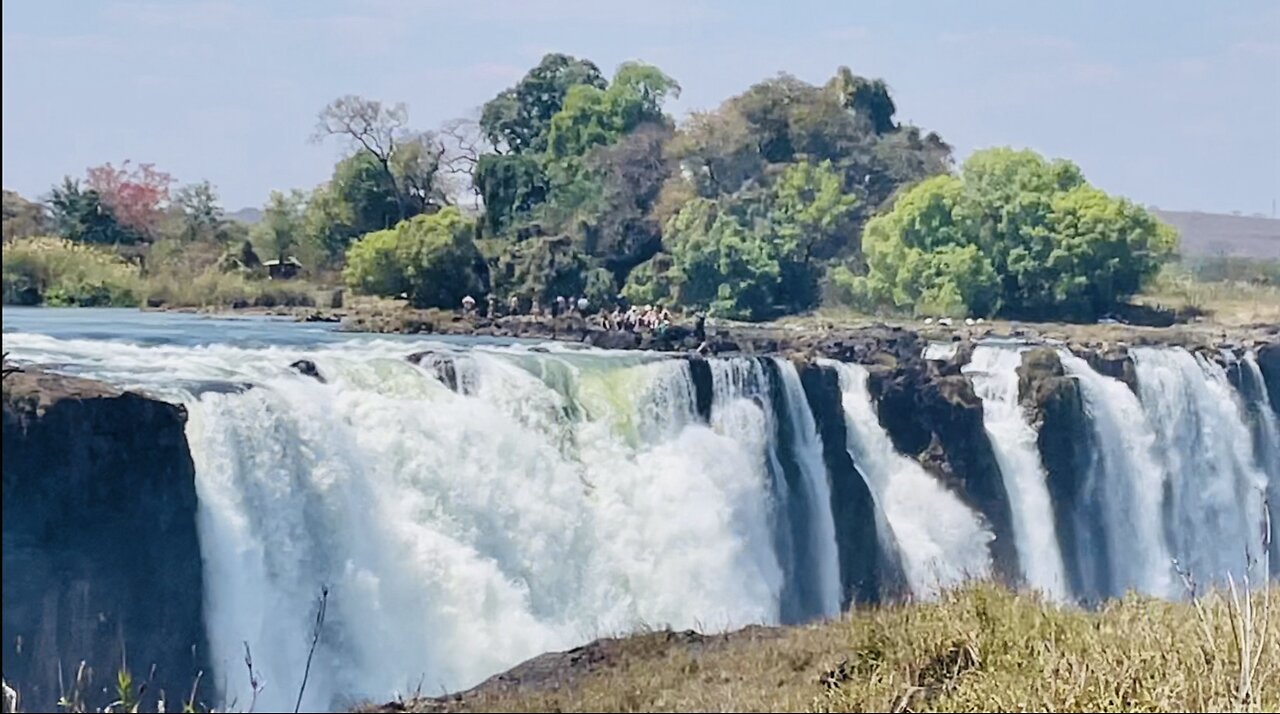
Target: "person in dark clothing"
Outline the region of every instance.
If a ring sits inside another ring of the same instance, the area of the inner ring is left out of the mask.
[[[695,321],[694,334],[697,339],[701,340],[705,340],[705,313],[698,311],[695,316]]]

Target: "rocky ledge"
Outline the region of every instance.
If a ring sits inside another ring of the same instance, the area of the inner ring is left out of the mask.
[[[202,565],[197,537],[194,469],[184,433],[184,408],[86,380],[35,371],[6,373],[3,384],[3,626],[5,681],[19,692],[26,711],[55,711],[60,691],[73,689],[79,663],[84,663],[86,705],[101,706],[104,689],[113,693],[118,669],[128,667],[136,683],[147,683],[143,707],[150,707],[163,689],[171,700],[187,698],[204,664],[205,640],[202,616]]]

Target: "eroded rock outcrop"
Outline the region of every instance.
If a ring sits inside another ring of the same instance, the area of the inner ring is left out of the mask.
[[[1053,348],[1035,348],[1023,353],[1019,376],[1019,396],[1038,431],[1038,447],[1047,475],[1047,485],[1053,506],[1056,530],[1071,590],[1079,594],[1088,591],[1086,584],[1109,582],[1105,572],[1089,573],[1083,572],[1090,562],[1101,568],[1107,563],[1105,539],[1097,538],[1090,546],[1096,549],[1096,557],[1088,558],[1079,545],[1084,541],[1078,532],[1082,526],[1081,510],[1088,508],[1084,491],[1092,452],[1092,433],[1078,383],[1066,374],[1058,354]]]
[[[137,683],[147,682],[153,665],[154,675],[143,698],[145,709],[163,689],[171,700],[186,699],[198,671],[205,668],[205,637],[201,613],[202,565],[197,535],[194,469],[184,433],[184,408],[81,379],[33,372],[8,375],[4,381],[3,432],[3,627],[5,680],[19,691],[27,711],[54,711],[59,694],[59,664],[65,686],[72,684],[78,663],[84,660],[93,685],[84,693],[88,706],[105,706],[103,686],[113,691],[117,670],[125,663]]]
[[[924,343],[917,335],[909,349],[905,337],[897,339],[889,349],[867,351],[863,361],[870,371],[869,388],[876,401],[879,418],[899,452],[916,458],[986,519],[995,536],[990,548],[997,572],[1008,581],[1015,582],[1021,577],[1012,524],[1012,511],[994,452],[984,425],[982,404],[969,378],[960,373],[960,359],[972,353],[967,349],[956,349],[956,357],[941,363],[923,359]]]
[[[842,587],[842,608],[854,603],[872,603],[906,594],[906,585],[891,532],[878,533],[876,505],[863,475],[859,472],[848,451],[846,422],[838,374],[832,369],[810,362],[799,365],[800,378],[823,445],[823,455],[830,479],[833,520],[839,556]]]

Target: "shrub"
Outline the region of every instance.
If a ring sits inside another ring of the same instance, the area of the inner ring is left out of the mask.
[[[139,303],[140,279],[138,268],[122,260],[109,250],[51,237],[37,237],[17,240],[6,245],[3,256],[3,299],[6,304],[69,306],[135,306]]]
[[[473,240],[475,225],[455,208],[451,207],[431,215],[420,215],[401,222],[391,229],[369,233],[355,242],[347,252],[347,265],[343,272],[345,282],[356,291],[377,295],[394,296],[406,291],[412,303],[418,307],[456,307],[465,295],[479,295],[484,291],[483,260]]]

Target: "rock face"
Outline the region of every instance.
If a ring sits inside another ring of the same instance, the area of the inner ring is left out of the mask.
[[[1008,582],[1016,582],[1020,577],[1011,508],[996,458],[984,425],[982,404],[967,376],[960,374],[960,361],[954,360],[940,364],[922,359],[923,344],[915,344],[906,349],[902,346],[866,353],[871,357],[869,387],[876,400],[879,418],[899,452],[916,458],[986,518],[995,536],[990,548],[996,570]],[[957,359],[963,359],[972,352],[967,349],[957,349]]]
[[[1263,376],[1270,403],[1278,418],[1280,418],[1280,341],[1264,344],[1257,351],[1257,360]]]
[[[1092,453],[1092,434],[1078,384],[1066,374],[1058,354],[1051,348],[1038,348],[1024,352],[1019,374],[1019,396],[1038,428],[1038,446],[1047,474],[1047,485],[1053,506],[1056,529],[1070,587],[1074,593],[1088,592],[1087,583],[1107,582],[1106,573],[1087,573],[1083,570],[1087,562],[1097,562],[1101,568],[1107,562],[1105,541],[1099,537],[1092,545],[1098,557],[1086,559],[1080,545],[1081,511],[1088,508],[1084,487]]]
[[[907,592],[895,544],[883,542],[878,536],[876,506],[864,477],[858,470],[848,452],[846,424],[838,376],[834,370],[811,363],[799,365],[801,381],[823,445],[824,457],[830,480],[833,518],[840,564],[842,588],[842,608],[854,603],[871,603],[898,596]]]
[[[117,671],[125,662],[136,683],[146,682],[154,665],[154,677],[143,696],[145,710],[163,689],[171,702],[188,697],[197,672],[204,669],[205,637],[201,612],[202,566],[197,534],[194,469],[184,433],[185,409],[136,394],[114,391],[94,382],[34,372],[9,375],[4,380],[3,435],[3,634],[5,680],[20,692],[26,711],[54,711],[59,694],[59,662],[66,687],[73,683],[78,662],[84,661],[92,683],[83,694],[90,708],[110,702]]]

